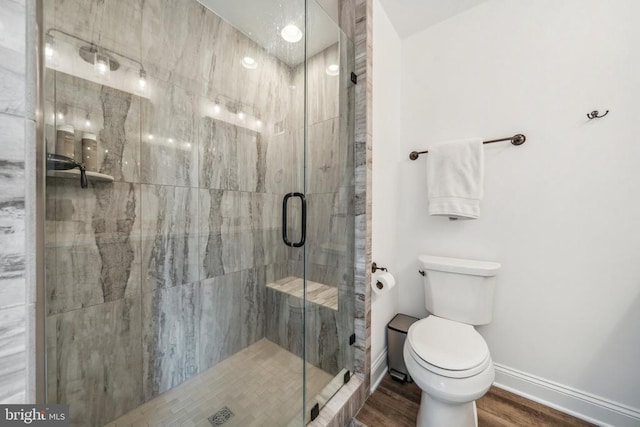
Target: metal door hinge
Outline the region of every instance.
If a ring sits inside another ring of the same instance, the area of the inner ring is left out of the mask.
[[[351,72],[351,79],[352,83],[357,84],[358,76],[353,72]]]
[[[355,333],[353,334],[349,337],[349,345],[353,345],[356,341],[356,335]]]

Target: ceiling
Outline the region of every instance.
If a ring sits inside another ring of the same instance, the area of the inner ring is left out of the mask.
[[[401,38],[405,38],[447,19],[474,7],[488,0],[379,0],[398,34]]]
[[[337,0],[318,0],[318,2],[308,2],[307,11],[307,27],[305,32],[305,0],[198,0],[206,7],[246,35],[273,55],[290,66],[294,66],[304,61],[305,57],[304,44],[304,39],[296,43],[288,43],[280,36],[280,32],[283,27],[292,23],[299,27],[307,37],[307,56],[310,57],[339,41],[339,30],[336,22],[338,11],[338,5]]]

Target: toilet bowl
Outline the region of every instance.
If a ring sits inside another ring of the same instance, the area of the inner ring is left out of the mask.
[[[477,416],[475,406],[475,400],[483,396],[488,390],[493,382],[495,374],[493,364],[486,343],[472,326],[432,316],[430,316],[413,324],[409,330],[403,352],[406,366],[412,378],[422,391],[421,402],[417,422],[417,427],[453,426],[458,427],[477,426]]]
[[[424,255],[418,257],[421,264],[425,296],[425,306],[430,315],[410,326],[403,350],[404,361],[409,374],[422,391],[421,401],[417,423],[417,427],[477,427],[477,414],[475,401],[488,391],[495,377],[495,371],[488,347],[482,336],[472,326],[491,323],[495,277],[501,265],[495,262],[470,260]]]

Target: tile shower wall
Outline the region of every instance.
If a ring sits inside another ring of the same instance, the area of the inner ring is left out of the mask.
[[[0,170],[0,403],[23,403],[30,399],[27,383],[27,336],[25,322],[26,314],[34,311],[28,302],[25,275],[25,242],[26,238],[25,191],[25,144],[27,131],[32,135],[35,125],[25,96],[26,68],[26,6],[24,0],[4,1],[0,13],[0,95]]]
[[[280,207],[283,193],[296,188],[293,166],[300,140],[293,137],[293,123],[302,123],[300,110],[290,109],[291,99],[303,96],[291,90],[292,69],[273,58],[239,32],[193,0],[112,2],[56,0],[45,4],[45,31],[55,27],[143,63],[149,78],[148,98],[113,88],[117,72],[103,85],[49,69],[46,75],[47,140],[52,150],[55,125],[65,122],[76,126],[76,153],[80,152],[79,129],[98,133],[100,172],[114,176],[114,183],[90,182],[90,189],[81,189],[77,180],[47,179],[46,270],[48,401],[70,403],[73,425],[101,425],[205,370],[265,336],[269,303],[265,284],[289,275],[289,253],[281,241]],[[246,119],[260,118],[263,127],[220,119],[213,107],[217,104],[225,112],[246,114]],[[260,65],[255,71],[242,68],[240,59],[249,53]],[[275,123],[284,124],[285,131],[275,131]]]

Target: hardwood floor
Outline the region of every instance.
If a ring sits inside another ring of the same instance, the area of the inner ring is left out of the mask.
[[[585,427],[594,425],[493,386],[488,393],[477,401],[479,427],[531,427],[535,426],[554,427]],[[387,374],[382,382],[371,396],[367,400],[356,416],[357,420],[369,427],[414,427],[420,402],[421,390],[413,383],[401,383],[394,380]]]

